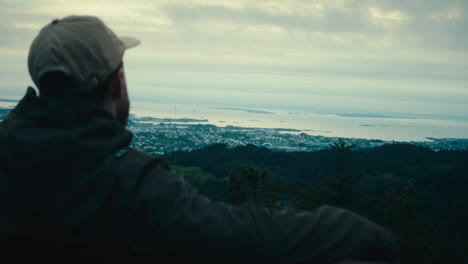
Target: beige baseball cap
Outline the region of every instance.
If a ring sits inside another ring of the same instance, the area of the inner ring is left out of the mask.
[[[122,62],[123,55],[125,50],[140,44],[140,40],[130,37],[117,37],[99,18],[91,16],[69,16],[62,19],[56,19],[41,29],[38,35],[34,40],[31,45],[28,57],[28,67],[30,75],[36,86],[40,89],[40,79],[46,73],[54,71],[61,71],[73,79],[76,84],[75,89],[72,93],[81,95],[89,93],[98,85],[112,74]]]

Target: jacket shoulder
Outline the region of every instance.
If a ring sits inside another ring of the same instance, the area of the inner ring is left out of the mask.
[[[164,159],[148,154],[142,152],[135,149],[127,149],[122,154],[122,151],[115,153],[108,164],[109,167],[111,167],[115,174],[114,183],[114,196],[112,200],[119,208],[126,208],[130,214],[133,209],[135,197],[138,187],[142,183],[143,179],[155,169],[169,172],[170,168],[168,164]]]
[[[163,170],[170,171],[170,167],[168,163],[162,158],[142,152],[138,150],[134,149],[126,149],[128,150],[121,151],[114,154],[114,159],[116,171],[118,176],[118,180],[122,184],[128,188],[133,189],[137,186],[143,177],[155,168],[159,168]]]

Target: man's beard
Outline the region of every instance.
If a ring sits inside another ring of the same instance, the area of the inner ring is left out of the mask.
[[[130,103],[128,99],[118,104],[118,105],[116,113],[116,118],[117,120],[121,125],[125,127],[127,125],[128,121],[130,105]]]

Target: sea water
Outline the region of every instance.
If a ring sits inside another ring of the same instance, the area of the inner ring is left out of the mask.
[[[419,118],[402,115],[398,116],[345,114],[327,113],[306,110],[298,111],[289,111],[285,109],[275,109],[232,107],[222,107],[210,105],[193,105],[132,102],[131,113],[139,117],[148,116],[159,118],[185,118],[207,120],[203,122],[191,122],[195,123],[210,124],[222,127],[233,126],[259,128],[272,128],[295,129],[308,134],[335,137],[391,140],[398,141],[426,141],[427,137],[440,138],[468,138],[468,121],[462,120],[439,119],[428,117]]]

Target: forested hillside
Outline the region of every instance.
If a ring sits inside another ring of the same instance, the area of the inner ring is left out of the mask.
[[[372,149],[354,150],[354,146],[340,140],[326,150],[314,152],[277,152],[251,145],[235,148],[229,148],[220,144],[189,152],[177,152],[165,157],[175,167],[175,171],[183,176],[203,193],[212,199],[234,204],[248,202],[279,209],[287,207],[297,210],[310,210],[322,204],[330,204],[347,208],[362,214],[382,225],[394,233],[398,240],[403,263],[464,263],[468,254],[468,193],[466,189],[468,185],[468,151],[433,151],[427,148],[406,144],[391,144]]]

